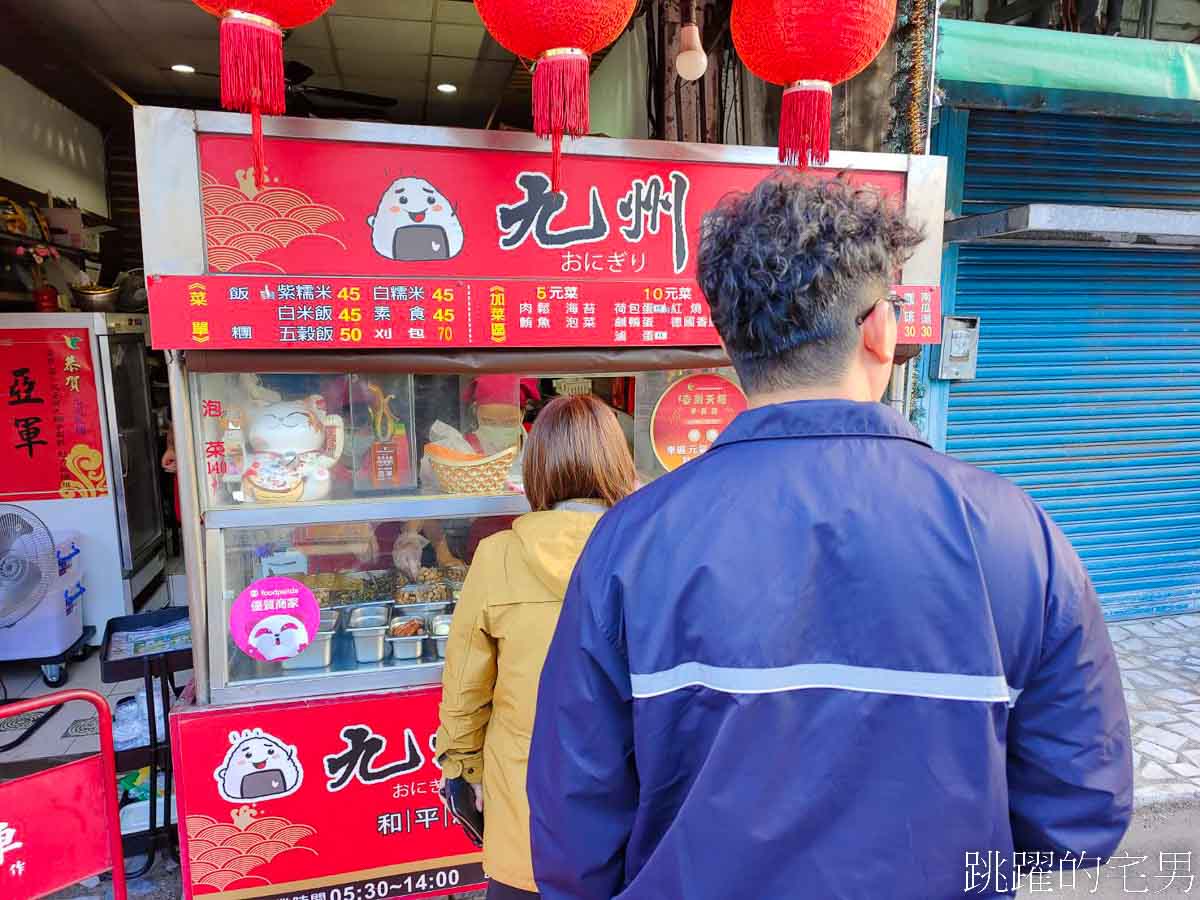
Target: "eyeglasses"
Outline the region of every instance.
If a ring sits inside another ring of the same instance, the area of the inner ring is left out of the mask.
[[[902,308],[906,305],[905,299],[896,293],[889,293],[887,296],[880,298],[872,303],[870,307],[860,314],[855,321],[857,326],[861,326],[881,302],[886,302],[891,305],[897,321],[900,320]]]

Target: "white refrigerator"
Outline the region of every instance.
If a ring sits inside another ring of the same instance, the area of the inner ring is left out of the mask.
[[[80,537],[86,590],[83,600],[83,625],[96,629],[89,643],[100,644],[108,620],[134,612],[134,601],[165,569],[165,534],[160,485],[157,429],[151,407],[146,345],[148,318],[144,313],[31,313],[0,315],[0,434],[8,464],[0,467],[0,504],[27,509],[45,524],[56,541],[69,534]],[[50,654],[20,652],[19,624],[0,637],[0,660],[27,659]],[[87,402],[94,388],[95,406]]]

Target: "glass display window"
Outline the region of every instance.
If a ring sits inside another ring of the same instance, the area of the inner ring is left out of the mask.
[[[611,408],[627,440],[641,484],[646,483],[704,453],[746,402],[729,368],[628,373],[452,374],[364,373],[193,373],[197,458],[205,503],[208,615],[208,663],[217,702],[307,696],[438,682],[448,626],[479,541],[506,528],[527,509],[521,468],[527,436],[542,409],[556,397],[591,394]]]
[[[210,562],[210,588],[221,601],[210,617],[210,643],[220,686],[231,688],[290,680],[349,676],[381,686],[437,681],[452,615],[479,542],[510,526],[516,515],[453,518],[389,519],[340,523],[315,523],[220,529],[209,546],[220,554]],[[332,682],[310,689],[313,694],[345,689]]]
[[[520,457],[524,436],[525,407],[536,397],[536,381],[509,374],[480,376],[387,374],[205,373],[193,375],[197,463],[205,508],[446,495],[498,495],[520,493]]]

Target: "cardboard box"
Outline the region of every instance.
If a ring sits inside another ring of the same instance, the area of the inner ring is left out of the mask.
[[[75,208],[52,208],[43,210],[43,214],[49,226],[51,234],[51,240],[59,245],[81,249],[84,249],[84,227],[81,209]]]

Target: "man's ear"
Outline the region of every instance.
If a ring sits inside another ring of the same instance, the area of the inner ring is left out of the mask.
[[[889,302],[878,302],[861,326],[863,346],[868,355],[881,364],[890,365],[894,359],[897,337],[897,329],[894,312]]]

